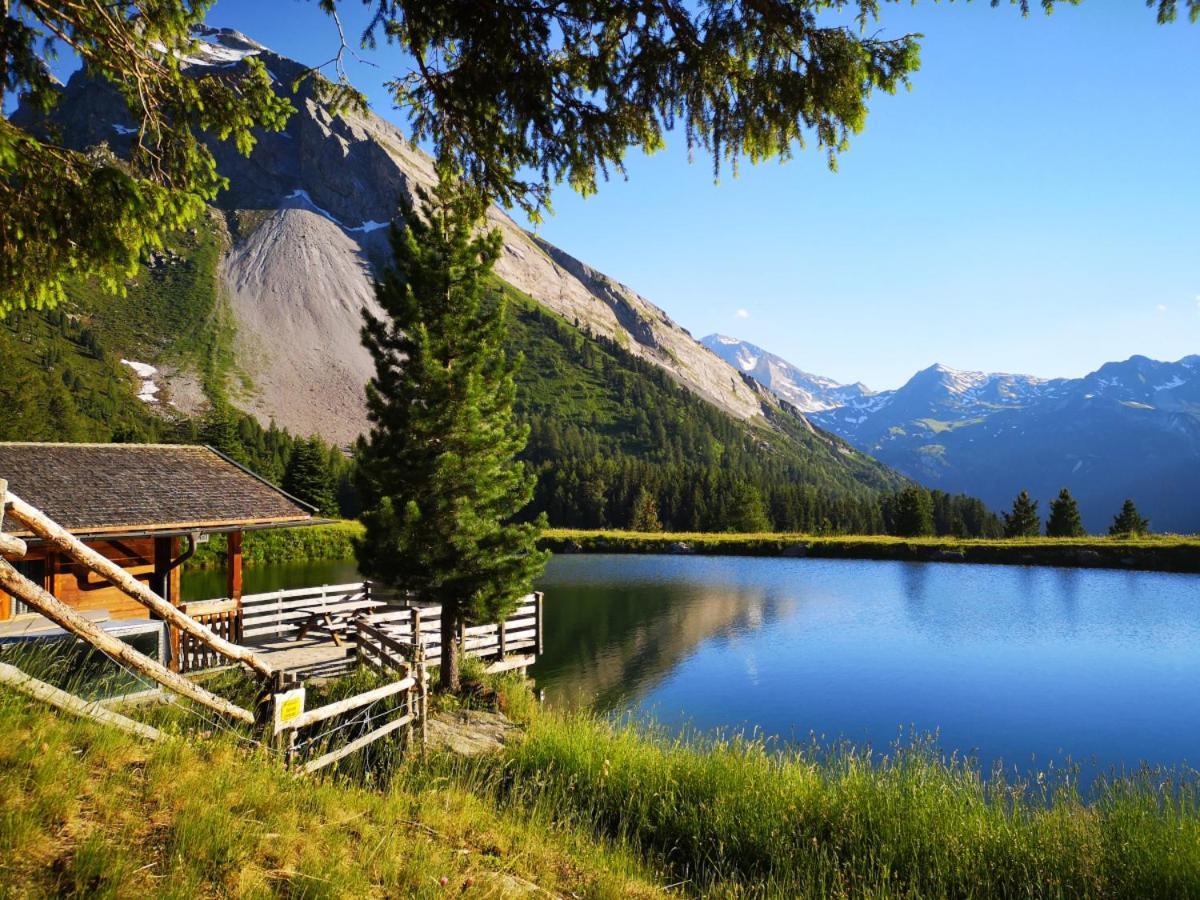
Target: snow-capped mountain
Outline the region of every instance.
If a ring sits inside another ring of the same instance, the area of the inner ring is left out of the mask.
[[[936,433],[953,423],[960,424],[983,419],[1001,410],[1023,409],[1041,398],[1055,396],[1066,382],[1062,379],[1048,380],[1026,375],[957,370],[940,364],[935,364],[917,373],[899,389],[872,394],[825,411],[819,418],[821,425],[840,434],[853,433],[857,441],[874,443],[896,437],[895,428],[899,423],[923,423],[926,431]]]
[[[711,350],[731,365],[750,376],[801,411],[807,413],[833,409],[870,396],[870,390],[861,383],[845,385],[825,377],[804,372],[782,358],[740,339],[718,334],[711,334],[701,339],[700,343]]]
[[[1172,362],[1157,361],[1141,356],[1106,364],[1081,379],[1047,379],[1026,375],[963,371],[936,364],[917,373],[899,389],[850,397],[836,405],[831,394],[814,394],[826,408],[809,407],[811,421],[927,486],[979,496],[996,509],[1006,508],[1023,488],[1042,501],[1042,513],[1061,487],[1067,486],[1079,501],[1086,525],[1097,532],[1106,528],[1125,497],[1133,497],[1158,531],[1200,531],[1200,354]],[[705,338],[706,347],[718,342],[730,362],[792,403],[788,393],[779,389],[776,372],[800,372],[796,366],[734,339]],[[805,374],[812,384],[834,382]]]

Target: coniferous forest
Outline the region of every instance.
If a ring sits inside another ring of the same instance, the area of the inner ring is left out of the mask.
[[[524,514],[531,518],[544,511],[553,527],[622,528],[634,526],[639,506],[667,531],[789,531],[815,533],[905,533],[893,514],[905,480],[785,410],[774,412],[770,426],[737,421],[675,383],[665,371],[613,342],[561,319],[509,289],[509,347],[524,356],[518,372],[518,414],[531,430],[524,459],[538,476],[534,499]],[[95,321],[84,306],[10,313],[0,328],[0,351],[10,363],[0,370],[0,402],[15,413],[0,424],[2,440],[205,442],[332,515],[356,516],[359,510],[348,449],[335,447],[317,437],[296,435],[237,410],[226,398],[216,373],[207,387],[208,410],[197,416],[163,414],[133,397],[135,382],[105,338],[121,339],[111,314]],[[999,521],[977,499],[930,491],[933,534],[988,537],[1002,533]]]

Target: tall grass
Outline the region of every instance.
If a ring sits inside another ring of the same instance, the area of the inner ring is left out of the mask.
[[[692,891],[786,896],[1011,897],[1200,897],[1200,798],[1194,778],[1148,771],[1098,784],[1094,799],[1085,803],[1071,781],[1018,783],[983,777],[970,761],[941,758],[929,743],[910,743],[881,758],[843,747],[824,754],[781,751],[757,740],[698,742],[652,734],[633,724],[619,726],[584,716],[545,715],[533,722],[526,740],[509,748],[502,757],[474,764],[452,763],[456,775],[476,791],[490,791],[499,803],[588,829],[635,849],[671,872]]]
[[[608,898],[661,896],[654,872],[636,857],[582,831],[533,821],[526,815],[507,812],[449,780],[433,780],[410,759],[396,762],[387,783],[354,781],[343,774],[318,778],[296,777],[269,750],[248,750],[225,733],[180,723],[164,743],[147,743],[89,721],[63,715],[0,686],[0,897],[449,897],[570,896]]]
[[[653,896],[665,883],[696,896],[867,897],[1200,897],[1200,793],[1195,774],[1151,770],[1100,780],[1084,798],[1071,774],[1021,781],[983,775],[971,760],[942,757],[930,741],[899,742],[886,756],[846,747],[788,749],[760,740],[677,737],[638,723],[537,710],[527,685],[514,676],[489,680],[468,666],[467,677],[481,689],[462,703],[493,703],[527,724],[526,736],[495,755],[473,760],[383,752],[322,778],[295,778],[268,749],[247,750],[222,730],[207,734],[182,708],[146,713],[173,735],[165,744],[149,745],[88,722],[63,717],[0,688],[0,894],[120,896],[137,894],[359,896],[522,895],[530,884],[579,896]],[[371,676],[362,674],[319,688],[321,702],[372,686]],[[227,672],[208,684],[231,696],[247,688]]]

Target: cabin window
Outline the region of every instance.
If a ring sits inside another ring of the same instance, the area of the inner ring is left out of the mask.
[[[20,560],[14,561],[12,564],[15,570],[29,580],[40,587],[44,586],[46,571],[46,563],[44,559]],[[14,616],[33,613],[32,609],[22,602],[14,597],[11,601],[11,615]]]

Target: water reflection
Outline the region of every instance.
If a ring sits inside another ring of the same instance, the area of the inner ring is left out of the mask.
[[[635,558],[616,563],[628,579],[614,583],[607,566],[593,564],[590,557],[556,557],[539,587],[546,592],[545,651],[534,672],[552,704],[608,710],[621,706],[629,697],[652,693],[665,677],[706,642],[735,642],[740,635],[762,629],[786,614],[794,604],[788,595],[774,587],[722,582],[722,566],[709,566],[698,580],[690,577],[684,559],[668,557],[662,565],[638,566]]]
[[[546,654],[533,671],[551,702],[652,715],[667,725],[764,731],[785,739],[806,740],[811,733],[884,747],[905,727],[939,733],[945,750],[976,751],[986,767],[1001,759],[1026,765],[1031,758],[1095,758],[1101,766],[1184,762],[1200,741],[1200,706],[1194,686],[1200,678],[1199,578],[1180,575],[1038,568],[779,559],[581,556],[555,558],[547,573]]]
[[[532,671],[550,703],[653,716],[668,726],[757,731],[802,742],[812,734],[886,747],[904,726],[921,733],[938,732],[944,750],[973,751],[988,769],[997,759],[1024,767],[1051,758],[1095,759],[1100,768],[1151,763],[1175,764],[1200,758],[1200,577],[1183,575],[997,566],[719,557],[555,556],[539,586],[546,592],[545,654]],[[356,581],[352,562],[246,567],[247,592]],[[189,599],[222,596],[225,575],[215,571],[184,574],[184,594]]]

